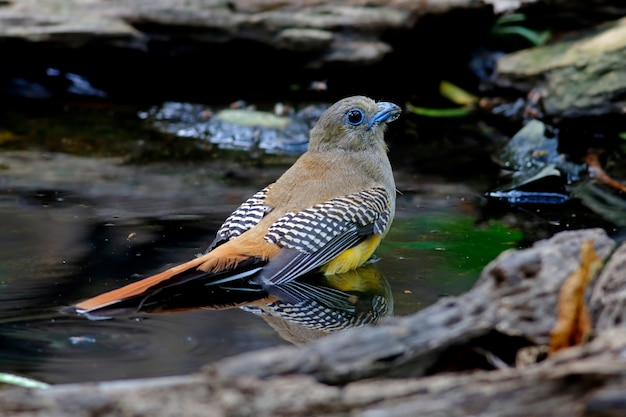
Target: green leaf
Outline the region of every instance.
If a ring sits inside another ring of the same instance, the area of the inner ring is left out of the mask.
[[[466,116],[473,111],[468,107],[448,108],[433,108],[417,107],[407,103],[407,109],[411,112],[418,115],[430,117],[462,117]]]
[[[521,22],[526,21],[526,15],[522,13],[509,13],[511,14],[506,14],[499,17],[497,19],[494,25],[494,27],[498,27],[499,26],[513,23],[517,23]]]
[[[16,386],[27,388],[36,388],[41,389],[50,387],[49,384],[32,379],[12,374],[4,373],[0,373],[0,383],[3,383]]]
[[[540,32],[521,26],[500,26],[492,28],[492,34],[497,36],[508,35],[517,35],[522,37],[529,41],[532,45],[536,46],[543,45],[549,39],[551,35],[551,31],[546,31]]]
[[[440,82],[440,94],[444,97],[448,99],[456,104],[467,106],[476,104],[480,98],[445,80]]]

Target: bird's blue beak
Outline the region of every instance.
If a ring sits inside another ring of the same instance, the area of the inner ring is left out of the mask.
[[[397,119],[401,112],[401,108],[395,104],[390,102],[378,102],[377,105],[379,110],[372,116],[368,123],[367,128],[369,129],[374,126],[383,123],[388,123],[393,121]]]

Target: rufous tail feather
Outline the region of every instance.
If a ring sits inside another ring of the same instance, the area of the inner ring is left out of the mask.
[[[218,273],[235,269],[242,262],[253,257],[265,261],[276,255],[281,248],[266,241],[260,243],[239,238],[222,245],[199,257],[142,280],[132,283],[118,289],[107,292],[81,302],[74,306],[78,312],[85,312],[104,307],[134,297],[146,294],[149,290],[166,281],[171,280],[193,268],[197,271],[206,274]]]
[[[75,305],[77,311],[86,312],[113,304],[120,301],[145,294],[151,289],[164,282],[176,278],[177,276],[194,268],[198,271],[208,274],[220,272],[236,268],[239,263],[251,257],[243,255],[225,256],[211,256],[212,253],[194,259],[166,270],[162,272],[125,286],[99,295],[81,302]]]
[[[188,270],[202,264],[205,261],[200,257],[176,266],[157,274],[125,286],[99,295],[76,304],[75,306],[78,311],[88,311],[106,306],[122,300],[126,299],[146,293],[149,289],[164,281],[168,280],[180,273]]]

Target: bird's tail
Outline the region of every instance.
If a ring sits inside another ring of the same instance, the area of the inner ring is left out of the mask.
[[[266,262],[263,258],[242,256],[236,259],[231,259],[228,265],[224,263],[224,258],[213,258],[210,253],[176,266],[157,274],[108,292],[103,293],[78,303],[64,310],[66,312],[72,312],[92,317],[107,317],[115,315],[134,313],[142,309],[144,303],[157,294],[162,293],[169,294],[170,298],[175,292],[170,289],[191,282],[195,285],[204,286],[214,286],[233,285],[236,281],[249,282],[245,279],[258,273]]]

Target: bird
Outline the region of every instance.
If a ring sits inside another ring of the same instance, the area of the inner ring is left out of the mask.
[[[95,316],[100,309],[110,310],[130,300],[146,299],[163,290],[192,281],[204,282],[206,286],[236,287],[235,282],[246,281],[248,287],[262,291],[284,302],[299,302],[297,292],[285,290],[287,284],[312,271],[328,275],[339,274],[354,270],[368,261],[389,230],[394,218],[397,190],[385,140],[386,126],[400,116],[401,108],[394,103],[374,100],[364,96],[353,96],[339,100],[324,111],[310,132],[308,149],[276,180],[250,197],[231,213],[218,229],[215,238],[203,254],[159,273],[77,303],[69,308],[75,313]]]

